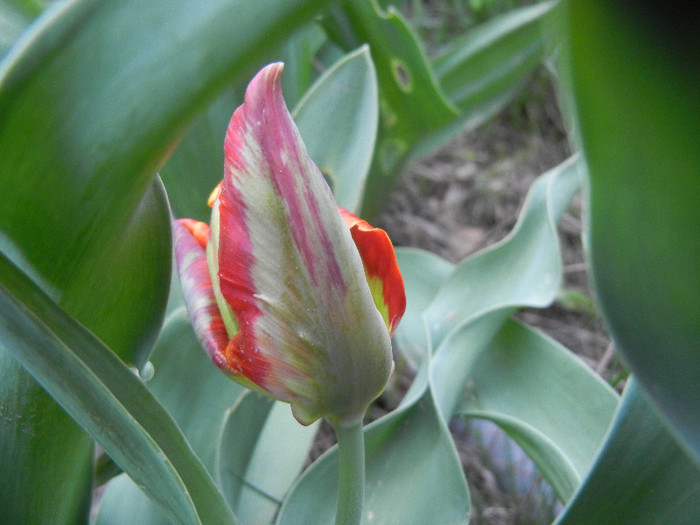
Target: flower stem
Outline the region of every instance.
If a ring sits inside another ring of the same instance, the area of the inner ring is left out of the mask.
[[[359,422],[345,425],[341,424],[333,425],[337,437],[339,458],[339,494],[335,525],[357,525],[361,523],[364,504],[365,464],[364,437],[361,419]]]

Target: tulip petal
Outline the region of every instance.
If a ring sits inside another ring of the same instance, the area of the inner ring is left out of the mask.
[[[229,338],[214,296],[205,250],[202,245],[200,234],[206,229],[208,235],[209,226],[190,219],[182,219],[172,223],[175,254],[179,277],[187,310],[198,340],[217,366],[228,373],[234,373],[225,358],[225,351]]]
[[[390,334],[394,332],[405,311],[406,305],[406,299],[403,281],[396,258],[393,246],[385,230],[373,227],[368,223],[343,208],[339,207],[340,214],[349,228],[353,239],[362,259],[367,280],[377,308],[382,315]]]
[[[282,64],[272,64],[261,71],[249,85],[244,104],[234,113],[226,135],[224,179],[215,209],[219,222],[219,283],[221,292],[232,310],[241,329],[232,339],[226,351],[229,365],[275,397],[291,403],[296,418],[308,424],[322,415],[340,420],[361,419],[369,403],[383,390],[392,368],[391,345],[383,320],[373,302],[360,257],[323,176],[310,159],[283,99],[280,82]]]

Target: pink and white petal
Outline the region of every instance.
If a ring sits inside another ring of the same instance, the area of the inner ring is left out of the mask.
[[[307,423],[327,413],[338,414],[342,417],[361,417],[368,403],[381,392],[391,371],[391,350],[386,329],[369,292],[362,264],[349,232],[340,215],[331,192],[317,167],[311,161],[284,102],[280,82],[282,64],[272,64],[261,71],[249,85],[244,104],[233,114],[225,142],[225,174],[219,198],[219,272],[221,292],[234,313],[241,332],[233,338],[227,349],[229,365],[278,398],[292,403],[299,418]]]
[[[205,250],[189,229],[194,227],[197,232],[196,222],[189,219],[185,221],[172,221],[175,256],[178,272],[186,307],[196,335],[200,343],[217,366],[228,373],[233,373],[225,357],[225,350],[229,340],[224,324],[222,320],[214,297]]]

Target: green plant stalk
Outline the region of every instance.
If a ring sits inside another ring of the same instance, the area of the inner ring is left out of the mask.
[[[362,424],[362,420],[349,424],[332,424],[337,437],[339,458],[339,483],[338,504],[335,525],[357,525],[361,523],[364,505],[365,463],[364,437]]]

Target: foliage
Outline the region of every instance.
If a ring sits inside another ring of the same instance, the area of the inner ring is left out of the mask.
[[[380,211],[404,164],[493,116],[519,91],[525,79],[543,61],[560,64],[559,92],[572,128],[572,145],[581,152],[535,181],[514,229],[505,240],[454,265],[431,253],[411,248],[397,249],[408,298],[408,310],[393,339],[399,360],[416,375],[397,408],[364,427],[367,476],[365,520],[380,523],[468,523],[470,494],[448,425],[457,418],[485,419],[498,424],[531,458],[565,506],[558,523],[695,523],[700,515],[699,273],[698,206],[700,200],[698,54],[692,31],[672,33],[670,20],[651,11],[629,12],[601,1],[544,2],[510,9],[448,39],[435,53],[427,53],[416,30],[389,0],[343,1],[216,0],[202,3],[81,0],[51,3],[1,0],[0,15],[0,417],[0,523],[329,523],[336,509],[338,454],[335,446],[304,470],[318,425],[299,427],[286,407],[246,391],[217,371],[201,350],[185,316],[177,282],[171,278],[170,215],[208,220],[207,195],[221,178],[225,126],[252,74],[271,60],[285,60],[284,91],[303,138],[341,205],[368,218]],[[582,185],[591,216],[587,238],[597,301],[619,349],[634,374],[621,398],[562,346],[511,317],[519,307],[547,307],[559,293],[562,270],[556,223]],[[94,493],[96,454],[120,472]],[[469,2],[473,10],[489,10],[496,2]]]

